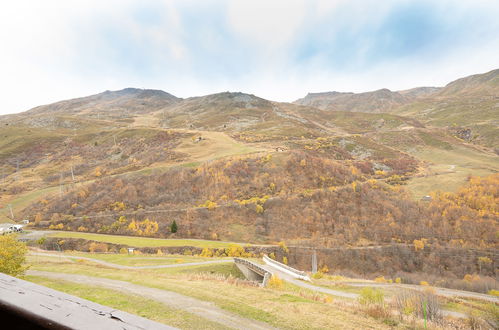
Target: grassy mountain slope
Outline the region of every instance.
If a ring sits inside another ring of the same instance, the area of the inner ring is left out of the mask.
[[[102,93],[90,96],[63,101],[48,105],[39,106],[28,111],[32,114],[50,114],[54,113],[72,115],[83,115],[90,118],[99,117],[115,119],[128,117],[138,113],[146,113],[155,111],[180,101],[180,99],[170,94],[160,90],[128,88],[118,91],[106,91]]]
[[[483,74],[475,75],[463,78],[450,83],[437,93],[433,94],[429,97],[419,99],[415,102],[401,106],[395,113],[419,119],[428,124],[448,128],[458,136],[468,141],[473,141],[491,147],[499,145],[498,121],[499,115],[499,69]]]
[[[100,94],[39,107],[24,113],[0,117],[0,166],[2,183],[0,200],[2,221],[10,217],[10,203],[16,216],[38,217],[56,226],[62,215],[83,216],[94,213],[113,211],[112,203],[123,202],[135,212],[141,209],[192,209],[192,215],[185,215],[192,237],[205,235],[205,231],[194,230],[196,219],[208,218],[227,226],[217,234],[236,240],[261,240],[278,239],[279,231],[261,223],[258,217],[269,215],[274,224],[295,202],[308,212],[315,212],[313,207],[329,208],[306,198],[325,198],[323,189],[342,190],[337,200],[351,200],[357,191],[346,189],[352,185],[363,184],[373,193],[364,197],[367,203],[378,203],[384,198],[393,200],[394,205],[407,202],[411,195],[386,195],[392,186],[405,186],[415,200],[436,190],[455,191],[472,175],[489,175],[499,171],[498,159],[489,149],[477,147],[438,127],[448,125],[438,121],[442,109],[421,110],[427,102],[478,102],[475,117],[469,115],[470,109],[462,110],[477,125],[492,125],[496,108],[486,105],[495,98],[496,72],[485,76],[480,75],[455,82],[442,89],[420,88],[397,92],[385,90],[360,94],[331,93],[322,95],[355,112],[320,107],[309,98],[300,104],[272,102],[249,94],[228,92],[184,99],[179,99],[162,91],[130,89]],[[228,204],[229,214],[216,210],[212,216],[198,207]],[[280,205],[267,213],[262,212],[275,197]],[[123,195],[115,196],[111,187],[125,187]],[[73,230],[91,227],[82,222],[68,227]],[[250,231],[243,219],[257,219]],[[497,130],[490,129],[490,141],[497,138]],[[236,199],[247,205],[253,209],[241,209]],[[150,182],[161,179],[164,185],[157,186]],[[303,236],[311,235],[313,229],[306,229]],[[362,239],[362,233],[348,244]],[[262,172],[256,170],[258,166],[269,169]],[[376,212],[377,216],[384,217],[386,212]],[[226,221],[227,216],[235,220],[231,224]],[[315,220],[328,218],[324,213]],[[297,230],[292,239],[299,239]],[[167,220],[160,223],[166,229]],[[459,112],[455,116],[466,117]]]
[[[324,110],[362,112],[370,112],[374,113],[387,112],[401,105],[409,102],[410,98],[397,92],[393,92],[387,89],[381,89],[376,91],[361,93],[343,93],[337,92],[315,93],[310,93],[304,98],[295,101],[297,104],[313,106]]]

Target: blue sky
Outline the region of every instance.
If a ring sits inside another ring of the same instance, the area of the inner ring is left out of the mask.
[[[328,91],[367,91],[386,87],[395,90],[420,86],[441,85],[460,77],[499,68],[499,1],[485,0],[387,0],[381,1],[361,0],[280,0],[224,1],[206,0],[159,1],[145,0],[69,1],[55,0],[33,1],[17,0],[0,4],[0,34],[2,45],[0,55],[0,113],[13,113],[58,100],[129,87],[162,89],[180,97],[196,96],[230,90],[247,92],[278,101],[293,101],[309,92]]]

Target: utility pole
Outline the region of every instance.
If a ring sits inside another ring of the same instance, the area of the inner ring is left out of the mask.
[[[312,272],[313,274],[317,273],[318,269],[317,260],[317,256],[316,249],[313,250],[312,259]]]
[[[113,135],[114,142],[114,146],[118,145],[117,144],[116,141],[116,137]]]
[[[74,183],[75,180],[73,168],[73,166],[71,166],[71,172],[72,180]]]

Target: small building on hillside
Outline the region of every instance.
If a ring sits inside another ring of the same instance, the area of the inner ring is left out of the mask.
[[[432,197],[428,195],[424,196],[420,199],[423,201],[432,201]]]

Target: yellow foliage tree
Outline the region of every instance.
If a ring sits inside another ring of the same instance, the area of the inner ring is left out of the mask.
[[[424,249],[424,247],[425,245],[423,240],[414,240],[413,243],[414,247],[416,251]]]
[[[22,275],[25,271],[28,268],[24,266],[25,258],[27,252],[27,248],[25,243],[18,241],[16,235],[4,235],[0,237],[0,272],[8,275],[15,276]]]

